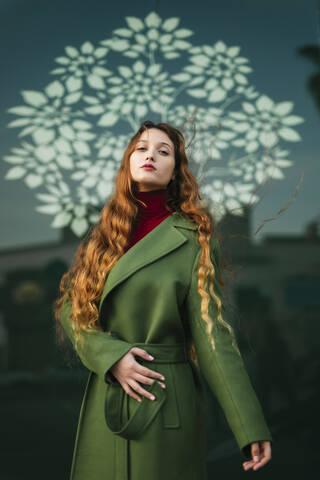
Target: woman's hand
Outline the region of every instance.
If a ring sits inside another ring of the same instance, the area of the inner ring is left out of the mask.
[[[251,467],[255,471],[267,463],[271,458],[271,445],[270,441],[262,441],[256,442],[251,443],[251,450],[252,460],[247,461],[243,462],[243,466],[244,470],[249,470]]]
[[[154,382],[154,378],[164,380],[165,378],[161,373],[151,370],[136,361],[134,355],[137,355],[146,360],[150,361],[154,359],[143,349],[136,347],[132,347],[123,357],[112,366],[109,370],[118,381],[126,393],[141,403],[141,399],[135,392],[135,391],[149,399],[154,400],[155,396],[140,386],[139,382],[150,385]],[[166,388],[165,384],[159,381],[159,383],[162,388]]]

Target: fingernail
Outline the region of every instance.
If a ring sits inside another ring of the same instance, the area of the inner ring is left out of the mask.
[[[259,457],[258,456],[254,456],[253,459],[256,463],[257,462],[259,461]]]
[[[160,379],[165,380],[165,377],[163,376],[160,377],[162,378]]]
[[[150,355],[149,356],[149,357],[152,361],[154,358],[154,357]]]
[[[154,400],[155,398],[156,397],[152,395],[150,398],[152,399],[150,400]]]

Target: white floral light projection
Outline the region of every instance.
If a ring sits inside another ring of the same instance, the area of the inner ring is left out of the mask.
[[[180,27],[180,19],[176,17],[163,20],[156,12],[151,12],[142,20],[135,17],[126,17],[126,26],[113,31],[110,38],[102,40],[96,47],[88,40],[80,48],[65,46],[65,55],[55,59],[59,67],[49,72],[57,78],[46,86],[43,91],[21,91],[25,105],[9,108],[9,112],[21,117],[9,123],[8,127],[23,127],[19,134],[22,143],[3,159],[11,165],[5,176],[7,180],[23,179],[28,188],[42,190],[35,195],[42,204],[36,207],[37,211],[54,216],[51,226],[55,228],[69,226],[77,236],[82,236],[91,224],[98,220],[101,207],[105,204],[112,190],[114,176],[119,166],[123,152],[130,138],[143,120],[165,121],[179,128],[185,135],[190,166],[200,185],[202,193],[218,220],[228,211],[242,216],[244,204],[254,203],[259,199],[257,186],[268,178],[284,179],[283,169],[292,165],[288,150],[279,147],[279,143],[301,141],[300,135],[292,128],[305,120],[292,114],[293,102],[288,101],[276,102],[250,85],[247,76],[252,71],[248,59],[240,56],[240,46],[228,46],[221,40],[211,45],[195,46],[187,40],[194,34],[191,30]],[[119,127],[123,134],[116,134]],[[111,64],[117,65],[113,71]]]

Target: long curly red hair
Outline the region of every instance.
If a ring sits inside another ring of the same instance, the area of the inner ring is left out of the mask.
[[[156,123],[145,120],[131,139],[124,152],[120,166],[116,176],[113,191],[107,203],[102,209],[100,218],[85,239],[79,245],[70,268],[62,277],[60,283],[60,296],[54,301],[53,310],[56,321],[56,331],[59,343],[63,343],[66,338],[60,319],[61,307],[66,294],[72,305],[71,322],[76,342],[82,342],[81,332],[92,329],[103,330],[98,320],[99,314],[98,307],[108,273],[123,254],[138,213],[138,201],[135,195],[137,185],[130,173],[130,157],[141,135],[146,129],[155,128],[164,131],[174,144],[175,158],[174,179],[168,183],[167,207],[168,211],[175,211],[198,225],[198,241],[202,249],[199,260],[198,281],[198,290],[201,297],[201,315],[206,325],[212,348],[215,349],[213,330],[213,320],[207,312],[210,298],[207,287],[209,281],[209,291],[217,306],[217,322],[225,326],[231,333],[235,349],[239,352],[232,327],[223,318],[223,305],[220,297],[214,290],[214,282],[215,268],[210,258],[210,237],[216,233],[217,225],[207,207],[203,205],[197,181],[189,168],[185,148],[185,138],[179,130],[164,122]],[[193,342],[189,353],[192,360],[198,364]],[[223,281],[220,274],[218,281],[223,287]]]

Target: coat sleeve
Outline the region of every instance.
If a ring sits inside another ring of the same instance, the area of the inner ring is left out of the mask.
[[[194,262],[190,287],[186,300],[188,320],[198,359],[200,370],[223,410],[229,425],[234,435],[242,454],[246,458],[251,458],[250,443],[265,440],[273,441],[271,434],[266,424],[262,409],[245,368],[243,360],[236,343],[236,349],[232,343],[232,335],[227,327],[220,324],[212,330],[215,342],[215,351],[212,347],[206,328],[205,322],[201,316],[201,297],[198,291],[198,269],[201,250],[200,247]],[[215,268],[214,287],[222,302],[222,315],[225,321],[225,309],[220,284],[218,280],[220,272],[220,248],[218,239],[211,237],[210,244],[210,252],[211,260]],[[211,294],[207,311],[216,325],[217,306]],[[233,328],[229,325],[232,332]]]
[[[119,360],[134,346],[111,335],[106,332],[93,329],[89,332],[81,332],[84,338],[84,343],[83,348],[79,345],[75,348],[75,340],[73,331],[71,327],[71,310],[72,306],[70,301],[65,296],[61,310],[61,323],[66,333],[70,339],[83,365],[91,371],[103,378],[106,383],[118,384],[118,382],[109,370],[115,363]]]

